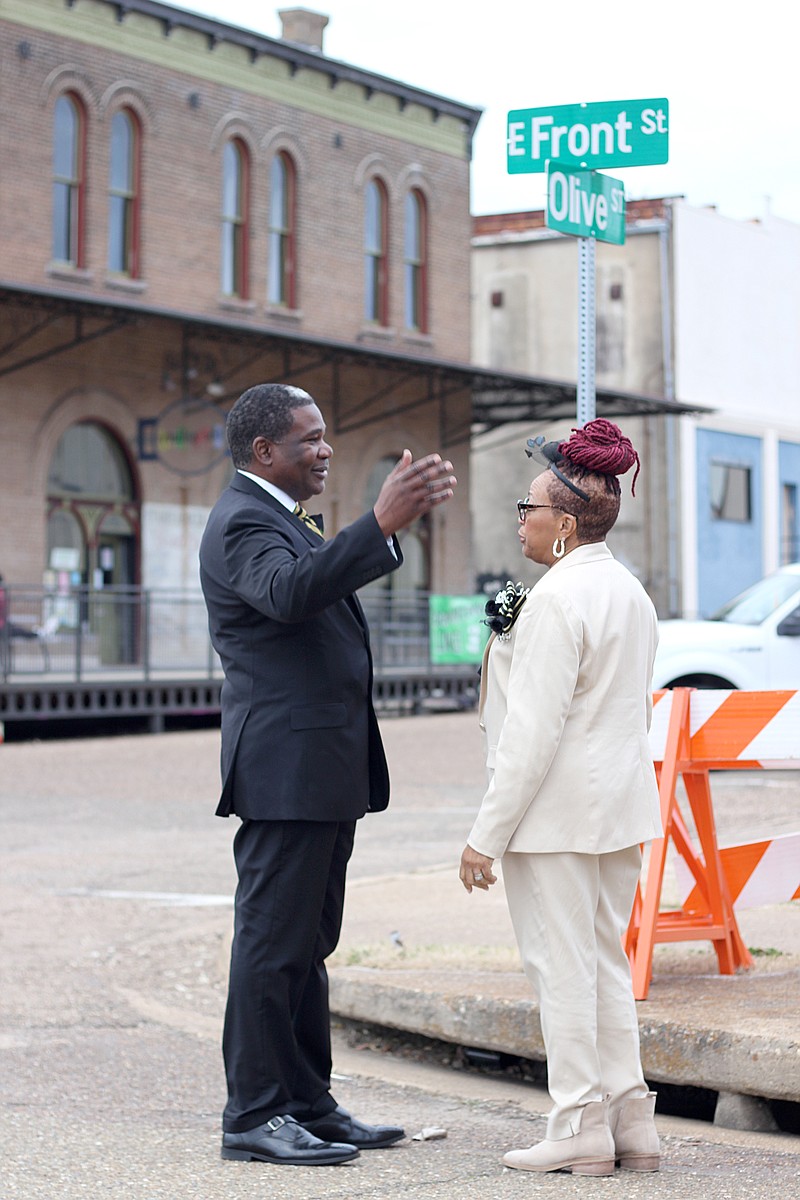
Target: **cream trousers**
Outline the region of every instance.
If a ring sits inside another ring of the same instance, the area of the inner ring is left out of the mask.
[[[638,1024],[628,961],[621,940],[629,919],[641,866],[641,848],[635,846],[611,853],[596,855],[572,853],[505,853],[501,864],[509,909],[525,971],[537,994],[548,1067],[548,1089],[554,1105],[548,1118],[547,1138],[558,1141],[580,1130],[580,1109],[587,1103],[611,1096],[611,1121],[623,1100],[648,1094],[640,1062]]]

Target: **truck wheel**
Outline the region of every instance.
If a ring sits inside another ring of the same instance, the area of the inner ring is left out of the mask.
[[[668,689],[679,687],[690,687],[709,690],[739,690],[729,680],[710,674],[696,674],[677,678],[666,685]]]

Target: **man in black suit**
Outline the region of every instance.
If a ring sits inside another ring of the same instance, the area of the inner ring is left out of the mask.
[[[308,1164],[343,1163],[363,1149],[388,1146],[405,1136],[402,1127],[365,1125],[338,1106],[330,1093],[331,1052],[326,960],[337,944],[341,924],[346,870],[358,817],[388,806],[388,772],[371,697],[373,676],[367,626],[355,589],[396,569],[403,561],[395,533],[453,494],[452,465],[435,454],[414,462],[407,449],[385,482],[373,509],[328,541],[299,503],[324,492],[331,455],[322,414],[310,395],[295,387],[267,383],[246,390],[228,414],[227,435],[236,475],[211,512],[200,549],[201,578],[212,639],[226,673],[222,691],[222,794],[217,813],[242,819],[233,844],[238,876],[229,992],[222,1040],[229,1094],[223,1118],[222,1158]]]

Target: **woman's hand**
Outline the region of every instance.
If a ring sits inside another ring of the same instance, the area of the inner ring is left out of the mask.
[[[496,882],[496,877],[491,870],[494,859],[480,854],[467,844],[462,854],[459,875],[462,883],[469,894],[474,887],[485,891]]]

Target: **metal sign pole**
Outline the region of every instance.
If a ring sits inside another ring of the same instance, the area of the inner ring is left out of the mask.
[[[577,420],[579,428],[596,417],[595,375],[596,349],[595,260],[595,239],[590,237],[578,237],[579,257],[579,351],[577,401]]]

